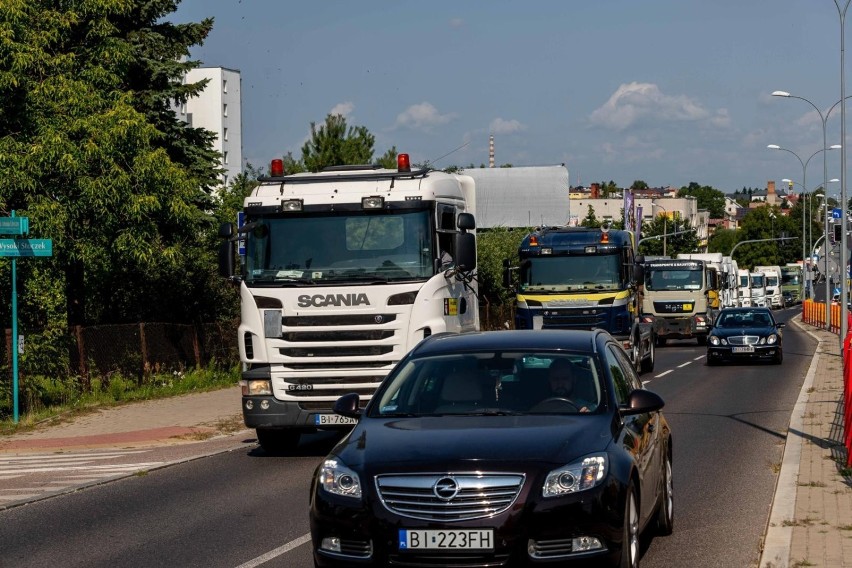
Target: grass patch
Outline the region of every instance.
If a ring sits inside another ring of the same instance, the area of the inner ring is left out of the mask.
[[[21,412],[17,423],[13,422],[12,410],[0,406],[0,435],[7,435],[30,430],[41,424],[67,421],[102,408],[133,402],[167,398],[195,392],[206,392],[236,385],[240,378],[239,366],[226,369],[211,366],[191,370],[152,374],[141,379],[128,378],[119,374],[91,379],[87,390],[82,387],[79,378],[60,380],[37,377],[26,377],[26,392],[21,395],[22,404],[25,408]]]

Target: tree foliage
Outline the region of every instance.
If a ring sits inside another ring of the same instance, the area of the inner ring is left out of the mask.
[[[641,235],[641,239],[649,239],[643,241],[639,248],[639,253],[645,255],[676,257],[674,256],[681,253],[692,253],[697,251],[699,243],[697,233],[691,230],[691,225],[688,219],[669,218],[664,214],[660,214],[650,222],[643,224]]]
[[[217,310],[209,251],[203,249],[203,235],[213,225],[202,207],[210,204],[209,187],[217,175],[207,135],[180,125],[166,110],[169,97],[191,95],[196,86],[180,86],[176,75],[193,63],[177,64],[173,61],[206,36],[212,23],[174,25],[161,20],[176,7],[169,0],[69,0],[59,3],[48,0],[7,0],[0,16],[0,96],[4,101],[0,114],[0,212],[29,217],[31,236],[53,238],[54,257],[32,261],[39,267],[22,271],[30,294],[39,295],[48,290],[64,300],[64,311],[55,308],[28,315],[31,320],[49,319],[55,325],[60,311],[69,325],[99,322],[200,319],[209,317]]]
[[[695,182],[690,182],[690,184],[681,188],[677,193],[677,197],[684,197],[691,196],[697,199],[698,208],[708,210],[711,218],[719,219],[725,217],[725,196],[723,192],[709,186],[701,186]]]
[[[375,138],[365,126],[348,126],[345,117],[339,114],[334,115],[328,114],[324,123],[318,127],[313,121],[310,126],[311,138],[302,146],[302,162],[309,171],[317,172],[326,167],[338,165],[361,164],[368,164],[372,161]]]

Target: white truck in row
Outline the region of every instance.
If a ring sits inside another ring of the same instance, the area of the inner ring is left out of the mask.
[[[241,309],[238,342],[242,365],[242,410],[246,427],[255,428],[260,446],[273,453],[294,450],[302,433],[323,429],[348,428],[351,422],[332,412],[333,403],[343,394],[357,391],[365,403],[392,367],[422,339],[435,333],[479,330],[478,300],[476,287],[475,184],[471,177],[422,169],[412,170],[407,153],[398,155],[398,169],[382,169],[375,166],[340,166],[314,173],[284,174],[282,160],[273,160],[270,172],[244,201],[244,224],[238,228],[229,223],[221,225],[219,235],[224,238],[219,254],[220,274],[240,286]],[[238,276],[235,267],[235,244],[243,239],[245,251]]]

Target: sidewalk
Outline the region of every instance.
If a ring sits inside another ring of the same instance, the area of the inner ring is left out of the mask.
[[[846,452],[843,442],[843,376],[838,335],[800,322],[802,317],[796,317],[793,323],[816,338],[819,342],[792,415],[760,564],[760,568],[812,567],[852,567],[852,471],[845,468]]]
[[[162,446],[196,442],[218,436],[237,432],[246,429],[242,420],[240,386],[213,391],[123,405],[99,410],[64,421],[51,422],[28,431],[0,437],[0,452],[51,451],[64,451],[99,448],[117,448]]]

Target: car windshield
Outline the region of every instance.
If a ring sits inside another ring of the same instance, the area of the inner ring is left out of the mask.
[[[767,311],[747,310],[737,311],[723,312],[719,315],[716,324],[719,327],[727,328],[738,327],[765,327],[774,325],[772,317]]]
[[[542,352],[478,352],[414,358],[409,360],[389,376],[383,388],[376,394],[369,415],[375,417],[461,415],[480,415],[573,414],[593,412],[600,407],[603,395],[598,370],[591,357],[585,354]]]

